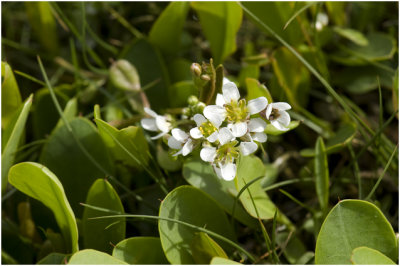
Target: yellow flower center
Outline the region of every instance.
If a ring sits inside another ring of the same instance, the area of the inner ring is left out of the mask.
[[[234,123],[238,122],[242,122],[246,120],[248,114],[248,110],[246,105],[246,101],[243,99],[238,102],[232,101],[231,102],[231,103],[224,106],[227,112],[227,118],[229,122],[234,122]]]
[[[239,142],[235,140],[235,141],[230,142],[218,148],[216,157],[215,161],[218,163],[219,162],[224,162],[222,163],[228,162],[232,162],[235,157],[236,159],[239,155],[239,148],[234,146]]]
[[[212,134],[217,130],[215,126],[209,121],[202,123],[199,127],[200,132],[202,133],[205,138],[209,137]]]

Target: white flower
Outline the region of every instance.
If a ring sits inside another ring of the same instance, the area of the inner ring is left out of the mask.
[[[182,130],[178,128],[174,128],[171,132],[172,136],[168,139],[168,146],[173,149],[180,150],[172,156],[176,156],[180,154],[184,156],[188,155],[192,150],[193,150],[194,146],[193,140],[189,137],[189,135]]]
[[[195,114],[193,118],[196,123],[197,127],[192,128],[190,131],[190,136],[195,139],[199,139],[203,137],[207,139],[211,143],[215,142],[218,138],[218,128],[217,128],[204,117],[203,115],[199,114]]]
[[[218,165],[213,164],[214,171],[216,172],[217,176],[227,181],[229,181],[233,180],[236,176],[236,171],[237,169],[236,164],[235,164],[232,162],[228,162],[224,164],[222,163],[218,163]]]
[[[144,110],[148,115],[152,117],[153,118],[144,118],[141,120],[141,124],[143,128],[149,131],[153,131],[157,132],[161,131],[161,133],[151,138],[152,139],[157,139],[163,136],[168,133],[171,129],[171,123],[166,120],[168,119],[164,116],[159,115],[155,112],[149,108],[145,107]]]
[[[284,102],[277,102],[275,103],[268,104],[265,114],[266,119],[268,119],[275,128],[282,131],[286,131],[288,130],[288,126],[290,123],[290,119],[291,121],[289,114],[285,111],[291,109],[291,107],[288,103]]]
[[[216,105],[210,105],[205,107],[203,112],[205,117],[211,121],[215,127],[219,128],[225,119],[227,119],[229,128],[235,137],[240,137],[246,134],[247,130],[247,124],[246,122],[251,115],[259,113],[267,107],[268,103],[267,99],[264,97],[260,97],[249,101],[247,107],[244,99],[240,100],[240,94],[236,85],[232,82],[226,82],[222,88],[222,95],[217,93],[216,101]]]

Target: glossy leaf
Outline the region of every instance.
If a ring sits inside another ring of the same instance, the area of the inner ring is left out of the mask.
[[[182,32],[189,8],[189,2],[171,2],[163,11],[153,25],[150,31],[149,36],[149,40],[152,44],[156,46],[163,52],[167,53],[172,54],[179,51],[182,36]]]
[[[333,27],[333,30],[338,34],[347,39],[360,46],[364,46],[368,45],[368,39],[360,32],[356,30],[347,28]]]
[[[224,250],[210,237],[205,233],[201,232],[197,232],[199,233],[195,233],[195,236],[190,246],[192,251],[193,258],[196,264],[209,264],[212,258],[215,257],[220,257],[228,259],[228,258]]]
[[[248,213],[253,217],[267,220],[273,218],[276,210],[278,210],[274,204],[263,190],[260,183],[261,179],[250,185],[241,195],[239,199]],[[240,190],[254,179],[266,174],[266,169],[264,165],[260,159],[254,156],[241,156],[239,161],[237,165],[237,175],[235,181],[236,187],[239,192]],[[277,221],[291,226],[290,222],[282,213],[278,211]],[[256,212],[255,206],[258,210]]]
[[[141,82],[142,86],[158,81],[157,83],[146,90],[146,94],[151,104],[153,110],[158,111],[163,108],[168,107],[168,89],[170,82],[167,68],[163,59],[159,51],[145,39],[139,39],[130,44],[125,47],[120,56],[121,59],[125,59],[132,63],[137,69]]]
[[[296,128],[300,125],[300,121],[291,121],[287,128],[289,129],[286,131],[282,131],[277,129],[271,124],[267,124],[267,125],[264,131],[267,135],[280,135],[292,130]]]
[[[112,256],[129,264],[168,264],[168,260],[166,258],[162,249],[160,239],[156,237],[133,237],[124,240],[120,242],[114,247],[113,251]]]
[[[269,91],[264,84],[260,84],[258,80],[251,78],[246,78],[245,82],[246,84],[247,94],[246,99],[247,101],[260,97],[266,97],[268,101],[268,103],[272,103],[273,102],[272,97]]]
[[[107,149],[95,127],[89,120],[82,118],[73,118],[69,123],[77,139],[76,140],[69,131],[67,126],[63,125],[52,132],[47,142],[43,148],[40,161],[58,176],[63,185],[72,207],[78,218],[81,216],[83,209],[79,204],[85,201],[87,193],[90,187],[97,178],[104,178],[108,173],[112,174],[114,170]],[[77,140],[80,142],[83,147],[87,150],[88,154],[85,153],[78,144]],[[90,155],[97,165],[89,158]]]
[[[119,130],[110,125],[99,118],[95,118],[95,122],[98,127],[99,133],[107,147],[111,150],[114,160],[120,161],[124,164],[131,166],[131,167],[140,168],[144,165],[148,164],[149,157],[148,152],[148,145],[143,132],[142,128],[134,126],[130,126],[126,128]],[[94,117],[98,117],[97,115]]]
[[[211,165],[204,163],[198,156],[189,159],[185,161],[182,172],[185,179],[188,183],[206,193],[213,198],[220,207],[230,214],[232,214],[232,210],[234,205],[235,199],[237,192],[234,182],[221,179],[215,173]],[[242,205],[237,204],[234,215],[236,219],[242,223],[252,227],[258,226],[256,222],[244,209]]]
[[[125,238],[125,230],[126,226],[125,222],[125,218],[122,217],[106,219],[90,219],[94,217],[104,216],[106,213],[100,211],[85,207],[82,220],[82,232],[85,248],[91,248],[111,254],[113,248],[112,244],[116,244]],[[87,195],[86,204],[115,211],[117,213],[124,214],[124,209],[120,199],[117,193],[109,182],[104,179],[97,179],[91,187]]]
[[[242,265],[242,264],[232,260],[225,258],[219,257],[215,257],[211,260],[210,265]]]
[[[57,176],[47,168],[40,164],[31,162],[25,162],[16,165],[11,168],[9,174],[9,182],[20,191],[41,202],[50,209],[51,209],[64,238],[65,244],[67,251],[72,252],[78,251],[78,230],[74,213],[69,203],[61,183]]]
[[[352,264],[361,265],[397,265],[393,261],[383,254],[377,250],[366,247],[359,247],[354,249],[352,253],[351,260]]]
[[[14,116],[10,122],[10,130],[7,130],[2,137],[8,139],[2,151],[1,165],[2,191],[3,192],[5,191],[7,183],[7,178],[10,167],[14,164],[17,149],[24,131],[25,125],[32,103],[32,99],[33,95],[31,95],[25,102],[21,107],[21,111],[14,114]]]
[[[51,132],[56,125],[60,118],[60,117],[55,106],[49,90],[46,88],[42,89],[35,93],[34,111],[32,117],[33,131],[36,139],[41,139],[47,137]],[[55,90],[56,97],[62,108],[64,108],[69,98],[63,93],[58,90]]]
[[[317,140],[315,148],[315,163],[314,167],[315,171],[315,182],[317,195],[321,209],[325,212],[327,211],[329,200],[329,170],[327,156],[324,142],[321,136]]]
[[[1,90],[1,98],[2,96],[1,107],[2,129],[6,129],[14,114],[18,109],[22,103],[22,101],[18,86],[12,70],[8,63],[2,61],[1,64],[2,83]]]
[[[91,249],[85,249],[73,254],[68,263],[68,264],[75,265],[96,265],[94,264],[101,265],[125,265],[129,264],[125,262],[111,256],[106,253]]]
[[[188,186],[180,186],[169,193],[163,201],[160,207],[160,217],[166,217],[186,222],[201,227],[206,226],[208,229],[232,240],[235,239],[234,233],[226,215],[216,202],[199,189]],[[183,225],[167,221],[159,220],[159,232],[162,245],[165,254],[169,262],[173,264],[194,264],[195,262],[192,256],[192,252],[190,246],[195,236],[196,231]],[[217,241],[223,248],[227,244]]]
[[[352,252],[355,248],[364,246],[377,250],[393,260],[397,260],[398,254],[398,247],[397,240],[392,227],[380,210],[374,205],[366,201],[356,200],[343,200],[338,203],[330,212],[326,218],[322,226],[317,239],[315,254],[315,264],[351,264],[351,258]]]
[[[242,22],[242,10],[239,5],[233,2],[192,2],[191,5],[196,11],[200,19],[200,23],[202,27],[206,39],[210,42],[210,46],[214,61],[217,65],[221,63],[230,55],[236,51],[236,35]]]

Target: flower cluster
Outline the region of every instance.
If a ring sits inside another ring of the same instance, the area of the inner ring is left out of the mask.
[[[175,151],[173,155],[176,156],[181,154],[185,156],[192,152],[196,147],[201,147],[200,156],[203,161],[211,163],[217,175],[226,180],[233,180],[236,175],[236,161],[240,153],[245,156],[254,153],[258,147],[258,143],[262,143],[267,141],[267,136],[264,132],[268,122],[280,131],[286,131],[290,121],[290,116],[286,111],[290,109],[290,105],[284,102],[269,103],[265,96],[250,100],[247,104],[245,99],[240,99],[239,91],[236,85],[228,80],[224,80],[224,84],[222,88],[222,94],[217,94],[216,99],[216,104],[205,106],[202,113],[196,113],[191,118],[196,124],[186,131],[177,127],[173,128],[170,120],[165,116],[161,116],[149,109],[145,109],[146,113],[152,118],[144,118],[141,122],[143,128],[147,130],[162,132],[153,138],[154,139],[166,135],[168,139],[168,146]]]

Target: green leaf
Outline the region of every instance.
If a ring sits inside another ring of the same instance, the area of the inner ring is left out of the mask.
[[[95,265],[93,264],[102,265],[125,265],[129,264],[125,262],[111,256],[105,253],[91,249],[86,249],[78,252],[72,255],[71,259],[69,260],[68,264],[75,265]]]
[[[283,254],[290,264],[296,264],[296,263],[307,251],[306,247],[305,246],[297,236],[296,234],[291,234],[290,236],[288,232],[281,232],[277,234],[277,243],[281,246],[286,246],[283,250]]]
[[[31,162],[25,162],[13,166],[10,170],[9,175],[9,182],[20,191],[41,202],[50,209],[51,209],[64,238],[65,244],[69,252],[74,252],[78,251],[78,230],[74,213],[68,201],[61,183],[57,176],[47,168],[40,164]]]
[[[291,121],[287,128],[290,129],[286,131],[282,131],[277,129],[271,124],[267,124],[267,125],[264,131],[267,135],[280,135],[292,130],[296,128],[300,125],[300,121]]]
[[[116,244],[125,238],[125,218],[121,217],[116,218],[91,220],[90,218],[102,216],[106,213],[85,207],[82,219],[82,232],[85,248],[91,248],[111,254],[113,248],[112,244]],[[87,195],[86,204],[87,204],[107,209],[114,211],[119,214],[124,214],[124,209],[120,199],[117,193],[109,182],[104,179],[97,179],[91,187]]]
[[[217,257],[215,257],[211,260],[210,265],[242,265],[242,264],[232,260],[225,258]]]
[[[45,165],[56,174],[64,186],[66,194],[77,217],[81,217],[83,209],[79,204],[85,201],[87,193],[90,187],[97,178],[103,178],[108,174],[112,174],[114,170],[107,149],[100,136],[93,124],[87,119],[78,117],[70,121],[69,124],[76,137],[73,137],[67,126],[63,125],[53,131],[43,149],[40,158],[40,162]],[[87,150],[88,154],[83,151],[78,144],[77,141]],[[103,168],[101,169],[92,161],[93,159]],[[87,156],[91,156],[92,160],[91,159]]]
[[[266,97],[269,103],[272,103],[273,101],[272,97],[269,91],[264,84],[260,84],[258,80],[251,78],[246,78],[245,82],[246,84],[247,94],[246,99],[247,101],[260,97]]]
[[[56,125],[60,118],[50,93],[48,89],[44,88],[35,93],[34,111],[32,115],[33,132],[36,139],[41,139],[46,137],[53,129]],[[63,93],[56,89],[55,92],[57,99],[60,104],[62,108],[64,108],[69,98]]]
[[[77,116],[78,112],[78,103],[77,98],[73,97],[75,98],[70,99],[66,104],[63,112],[64,116],[68,122],[69,121],[70,121]],[[63,120],[60,118],[55,127],[56,128],[61,127],[63,124]]]
[[[335,135],[328,139],[325,150],[326,154],[330,154],[335,153],[343,149],[354,137],[357,132],[356,126],[352,123],[347,123],[349,124],[343,124],[335,134]],[[304,149],[302,150],[301,150],[300,154],[305,157],[314,157],[315,155],[315,149]]]
[[[343,200],[338,203],[330,212],[326,218],[322,226],[317,239],[315,254],[315,264],[351,264],[351,255],[353,250],[358,247],[364,246],[375,249],[387,256],[395,262],[398,256],[398,246],[396,237],[392,227],[383,214],[376,206],[366,201],[358,200]]]
[[[180,186],[169,193],[161,203],[159,216],[175,219],[201,227],[205,226],[210,230],[232,240],[235,239],[234,233],[226,215],[219,207],[216,202],[199,189],[188,186]],[[173,264],[194,264],[195,262],[192,256],[192,252],[189,247],[195,236],[195,231],[181,224],[160,220],[159,223],[159,232],[162,245],[165,254],[169,262]],[[226,243],[219,241],[216,242],[224,248],[227,247]]]
[[[260,19],[264,23],[270,27],[279,35],[283,37],[287,41],[293,45],[300,44],[304,38],[301,30],[300,25],[297,21],[293,21],[285,30],[284,27],[286,23],[294,13],[295,7],[295,3],[291,2],[261,2],[257,1],[251,2],[250,1],[240,3]],[[248,18],[253,19],[252,16]]]
[[[174,172],[180,170],[182,167],[182,161],[177,158],[172,156],[166,151],[162,148],[162,145],[158,145],[157,147],[157,151],[156,155],[157,161],[161,168],[162,168],[167,171]]]
[[[258,216],[262,219],[268,220],[273,218],[276,210],[277,210],[276,206],[274,204],[263,190],[260,183],[262,179],[260,179],[249,186],[241,195],[239,199],[248,213],[252,216],[256,218]],[[237,176],[235,180],[236,187],[239,192],[240,190],[254,179],[266,174],[266,169],[264,165],[261,160],[257,157],[253,156],[241,156],[238,163],[237,168]],[[278,210],[277,220],[282,223],[292,226],[289,220]],[[255,209],[256,206],[257,212]]]
[[[156,46],[163,52],[169,54],[173,54],[179,51],[181,42],[183,26],[184,26],[189,8],[189,2],[171,2],[163,11],[153,25],[150,31],[149,36],[149,40],[152,44]]]
[[[322,137],[318,137],[315,148],[315,167],[314,165],[315,173],[315,180],[316,190],[321,209],[325,214],[327,211],[329,200],[329,170],[326,151],[324,142]]]
[[[7,180],[8,172],[10,168],[14,163],[17,149],[24,131],[25,125],[30,109],[32,103],[32,99],[33,95],[31,94],[30,96],[21,107],[21,111],[16,113],[12,119],[10,126],[10,131],[6,130],[8,131],[3,135],[8,135],[1,137],[8,139],[6,144],[2,151],[1,165],[2,191],[3,192],[5,191],[7,184]]]
[[[345,38],[360,46],[364,46],[368,45],[368,39],[360,32],[356,30],[348,28],[334,27],[333,28],[334,32],[335,32]]]
[[[69,255],[58,253],[51,253],[45,257],[38,262],[37,263],[37,264],[42,265],[53,265],[57,264],[60,265],[65,264],[64,262],[68,256]]]
[[[101,136],[104,142],[111,152],[114,158],[114,160],[119,161],[126,165],[137,168],[142,168],[143,165],[147,165],[149,160],[149,150],[148,145],[141,127],[132,126],[119,130],[110,125],[102,120],[101,121],[96,114],[95,118],[95,122],[98,128],[100,136]]]
[[[202,27],[206,39],[210,42],[210,46],[214,61],[216,65],[222,63],[226,58],[236,51],[236,34],[238,31],[242,21],[242,9],[235,2],[192,2],[191,5],[196,11],[200,19],[200,23]]]
[[[252,64],[248,64],[250,65],[245,65],[240,71],[238,79],[239,85],[241,87],[248,87],[247,84],[247,79],[251,79],[255,80],[259,79],[260,69],[258,65]],[[247,95],[246,99],[248,99],[250,97]],[[259,91],[263,89],[258,89],[258,91]]]
[[[399,100],[399,68],[397,68],[393,81],[392,90],[392,94],[393,110],[398,110]]]
[[[12,118],[14,113],[18,110],[22,103],[21,97],[17,83],[11,68],[8,63],[2,61],[1,64],[2,83],[1,90],[1,98],[2,96],[1,107],[2,129],[6,129]]]
[[[197,232],[190,246],[192,251],[193,258],[196,264],[209,264],[213,257],[220,257],[228,259],[228,258],[224,250],[210,237],[206,233],[202,232]]]
[[[126,46],[119,57],[133,63],[137,70],[141,81],[142,87],[152,82],[159,81],[155,85],[146,90],[146,94],[148,97],[153,110],[158,111],[163,108],[167,108],[169,103],[168,98],[168,88],[170,84],[169,75],[166,65],[159,51],[145,39],[139,39]]]
[[[323,3],[325,4],[330,19],[332,19],[335,24],[339,26],[344,26],[346,22],[346,13],[345,9],[347,5],[347,3],[345,2],[328,1]]]
[[[380,252],[374,249],[373,249],[366,247],[359,247],[354,249],[352,253],[351,260],[352,264],[361,265],[395,265],[397,264]]]
[[[309,92],[310,86],[310,75],[309,71],[305,68],[301,62],[295,58],[287,48],[282,47],[273,52],[273,58],[272,63],[274,72],[278,81],[279,85],[284,91],[289,102],[293,107],[295,109],[300,106],[306,106],[308,99]],[[281,94],[280,91],[272,90],[273,96],[277,96]]]
[[[220,207],[230,214],[232,215],[232,211],[237,191],[234,182],[223,180],[216,175],[211,165],[205,163],[198,156],[187,159],[184,164],[182,172],[183,176],[188,183],[206,193],[214,199]],[[245,211],[242,205],[237,205],[234,216],[237,220],[244,224],[254,228],[254,227],[258,226],[257,222]]]
[[[49,2],[25,2],[27,15],[34,32],[40,42],[48,52],[52,53],[56,53],[58,49],[58,45],[57,26],[54,18],[52,12],[51,7]]]
[[[196,86],[194,85],[193,81],[189,80],[190,81],[182,81],[175,83],[169,87],[168,94],[169,92],[170,106],[171,107],[186,107],[187,105],[187,100],[189,96],[194,95],[198,95],[198,90]]]
[[[120,242],[115,246],[113,251],[112,256],[129,264],[168,264],[168,261],[165,256],[161,246],[161,242],[159,238],[155,237],[133,237],[124,240]]]

